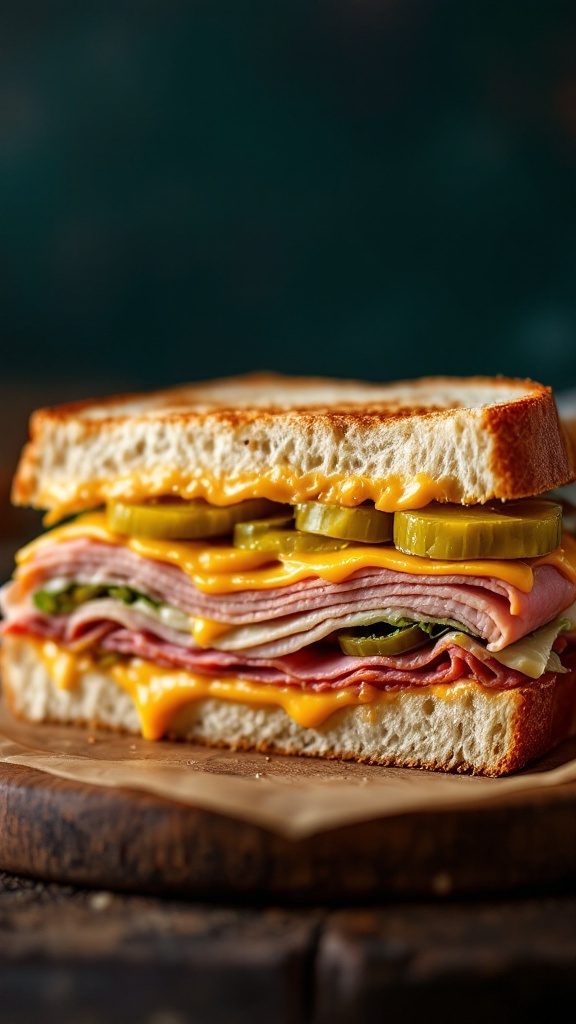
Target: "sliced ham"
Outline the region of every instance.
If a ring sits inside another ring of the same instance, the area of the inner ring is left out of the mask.
[[[114,631],[102,641],[106,650],[138,656],[157,663],[212,675],[221,673],[256,682],[303,686],[317,692],[367,684],[383,689],[455,682],[460,679],[473,678],[488,686],[508,689],[526,681],[522,674],[506,668],[492,658],[486,658],[484,650],[479,643],[476,655],[464,650],[449,640],[449,635],[415,653],[388,658],[356,658],[344,655],[338,649],[327,644],[316,644],[295,654],[275,659],[253,659],[219,651],[187,651],[160,644],[143,634],[136,634],[126,631]]]
[[[488,654],[484,646],[477,641],[471,652],[458,646],[449,634],[417,651],[391,657],[360,658],[343,655],[337,646],[326,643],[315,644],[293,654],[277,658],[255,658],[245,655],[215,650],[190,649],[142,631],[135,631],[108,623],[108,630],[97,635],[98,647],[105,651],[141,658],[166,668],[181,669],[218,678],[232,677],[257,683],[298,687],[315,692],[370,685],[382,690],[398,689],[403,687],[453,683],[459,680],[474,679],[489,687],[503,689],[512,688],[527,682],[523,674],[502,665]],[[7,632],[18,633],[25,632],[62,641],[67,641],[65,626],[60,617],[42,616],[9,626]],[[85,634],[70,645],[72,650],[84,649],[87,635],[93,642],[95,634]]]
[[[86,539],[77,539],[39,549],[33,559],[19,568],[18,580],[4,589],[3,611],[9,622],[34,613],[30,595],[52,578],[89,583],[126,584],[188,614],[226,623],[234,627],[213,641],[219,650],[249,651],[251,657],[283,657],[321,640],[338,629],[365,621],[397,615],[411,619],[450,620],[485,640],[490,651],[497,652],[555,617],[576,599],[576,586],[551,565],[539,566],[534,572],[534,586],[528,594],[495,577],[413,575],[377,568],[358,571],[341,583],[330,583],[314,577],[285,587],[220,594],[204,594],[179,567],[143,557],[126,548]],[[136,632],[144,626],[134,609],[124,605],[115,611],[108,605],[112,620]],[[101,614],[101,602],[91,602],[78,611],[85,626]],[[191,639],[181,632],[177,642],[190,648]],[[150,625],[156,635],[168,637]]]

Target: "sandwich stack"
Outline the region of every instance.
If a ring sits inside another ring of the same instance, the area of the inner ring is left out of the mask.
[[[13,501],[45,510],[47,531],[18,553],[14,578],[0,591],[3,692],[13,714],[33,722],[56,721],[232,747],[496,776],[516,771],[552,748],[576,729],[576,540],[563,530],[562,505],[549,495],[576,478],[575,457],[564,435],[551,389],[529,380],[499,378],[428,378],[387,384],[256,374],[142,394],[85,402],[36,411],[14,480]]]

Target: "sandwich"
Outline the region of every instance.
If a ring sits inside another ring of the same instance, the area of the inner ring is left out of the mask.
[[[381,384],[261,373],[43,409],[34,413],[13,482],[12,502],[44,510],[44,532],[17,553],[14,577],[0,590],[2,690],[12,714],[32,722],[49,721],[233,748],[497,776],[518,770],[550,750],[576,730],[576,540],[562,529],[562,505],[546,496],[576,479],[576,471],[551,388],[526,379],[435,377]]]

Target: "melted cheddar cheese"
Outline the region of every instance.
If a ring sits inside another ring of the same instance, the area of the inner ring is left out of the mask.
[[[194,640],[197,645],[203,648],[208,648],[212,646],[213,641],[231,629],[229,624],[197,616],[193,621],[192,628],[192,635]]]
[[[110,658],[92,658],[88,653],[74,654],[53,641],[29,637],[55,685],[65,689],[73,689],[83,673],[90,670],[103,672],[132,697],[138,712],[143,738],[159,740],[169,731],[171,721],[178,712],[197,701],[209,698],[237,702],[260,708],[280,707],[302,728],[317,728],[339,709],[346,707],[365,707],[367,713],[388,701],[398,699],[398,692],[384,692],[368,684],[363,684],[358,688],[348,688],[319,693],[306,691],[297,687],[253,683],[232,677],[212,677],[183,670],[163,668],[138,658],[120,658],[110,663]],[[458,685],[441,684],[428,687],[426,691],[447,700],[457,695]],[[414,693],[416,688],[406,687],[402,693]]]
[[[376,479],[360,475],[356,476],[318,473],[294,474],[285,469],[237,475],[223,479],[207,474],[191,478],[181,470],[156,467],[150,471],[140,468],[137,473],[108,480],[87,481],[79,487],[75,484],[63,486],[52,478],[36,497],[36,507],[50,509],[45,518],[46,525],[51,525],[73,513],[119,499],[134,503],[165,495],[177,496],[187,500],[200,497],[215,505],[226,505],[251,498],[262,497],[281,503],[294,504],[309,500],[316,500],[348,506],[354,506],[366,500],[374,501],[376,508],[388,512],[423,507],[432,501],[460,502],[462,496],[451,479],[435,480],[422,472],[407,480],[398,476]]]

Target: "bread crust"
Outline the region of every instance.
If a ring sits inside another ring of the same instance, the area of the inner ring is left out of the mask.
[[[301,728],[279,707],[256,706],[210,698],[191,702],[173,717],[168,735],[172,739],[236,749],[353,760],[358,762],[493,776],[507,775],[534,761],[576,731],[576,658],[567,675],[548,675],[517,688],[494,692],[471,680],[446,686],[444,697],[437,687],[413,687],[386,695],[385,703],[343,708],[335,712],[321,727]],[[73,691],[57,688],[34,645],[22,636],[6,636],[0,651],[3,691],[12,714],[28,721],[51,721],[137,734],[140,730],[137,712],[130,696],[118,686],[104,669],[81,674]]]
[[[561,417],[561,424],[564,435],[565,443],[573,470],[576,479],[576,412],[575,414],[567,415]]]
[[[133,500],[169,494],[188,498],[200,496],[222,505],[250,496],[272,497],[294,502],[317,497],[352,505],[367,499],[406,503],[419,478],[427,482],[423,495],[466,504],[531,496],[570,482],[576,474],[567,451],[551,388],[530,380],[481,377],[431,377],[384,384],[261,373],[208,381],[154,392],[72,403],[36,411],[30,420],[30,438],[21,455],[11,490],[14,503],[71,513],[120,497]]]

